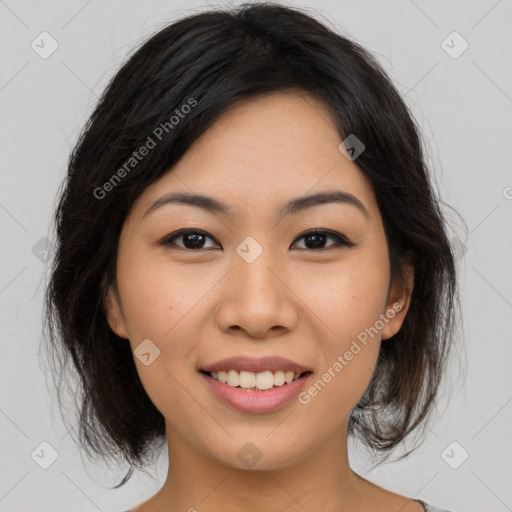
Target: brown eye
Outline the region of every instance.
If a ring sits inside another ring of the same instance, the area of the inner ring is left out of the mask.
[[[296,240],[304,240],[305,247],[298,249],[307,250],[320,251],[342,246],[350,247],[358,245],[349,241],[345,236],[338,233],[325,230],[315,229],[317,230],[311,230],[299,236]],[[160,244],[164,246],[175,246],[182,249],[195,250],[203,250],[216,248],[213,246],[206,246],[208,239],[219,245],[214,238],[202,230],[192,229],[184,229],[171,234],[162,240]],[[330,244],[326,247],[326,244],[329,239],[334,240],[336,243]],[[292,247],[298,243],[295,242]],[[180,243],[175,242],[180,240]]]
[[[351,242],[341,234],[325,230],[315,229],[317,230],[312,230],[300,235],[297,240],[304,239],[305,246],[304,250],[321,250],[326,249],[325,245],[328,239],[332,239],[336,240],[336,243],[329,245],[327,249],[338,246],[346,246],[351,247],[357,244]]]
[[[185,249],[193,250],[210,249],[215,247],[205,247],[206,239],[215,240],[205,232],[200,230],[190,230],[181,230],[170,235],[160,242],[163,246],[173,245]],[[177,244],[174,240],[182,240],[181,244]]]

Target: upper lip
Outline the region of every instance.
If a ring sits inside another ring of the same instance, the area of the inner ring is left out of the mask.
[[[228,371],[232,369],[239,371],[247,371],[257,373],[268,371],[274,372],[279,370],[288,371],[292,371],[295,373],[301,373],[311,371],[311,369],[293,361],[285,358],[269,356],[265,357],[255,358],[248,356],[236,356],[228,358],[200,367],[200,370],[205,372],[224,371]]]

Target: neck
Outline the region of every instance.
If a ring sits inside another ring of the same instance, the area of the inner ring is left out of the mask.
[[[346,430],[336,432],[319,448],[312,449],[298,460],[279,465],[275,463],[263,469],[263,464],[257,464],[251,469],[234,468],[197,450],[169,425],[167,425],[168,454],[170,463],[167,478],[162,488],[152,500],[151,511],[198,511],[205,512],[222,510],[226,512],[238,511],[253,512],[264,510],[277,510],[289,512],[303,512],[307,510],[320,510],[355,511],[361,506],[361,487],[368,483],[353,472],[348,463]]]

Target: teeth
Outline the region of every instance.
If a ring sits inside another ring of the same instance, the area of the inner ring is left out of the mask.
[[[256,387],[256,383],[257,381],[256,376],[254,373],[246,371],[241,371],[239,375],[238,385],[241,387],[248,389],[255,387]],[[235,373],[237,373],[236,370]]]
[[[269,371],[264,371],[266,372],[258,373],[256,376],[256,387],[261,390],[265,390],[270,389],[274,386],[274,377],[273,373]]]
[[[227,374],[227,381],[226,383],[230,386],[235,387],[239,385],[239,373],[235,370],[229,370]]]
[[[289,384],[300,377],[300,373],[295,373],[291,371],[284,371],[280,370],[275,372],[267,371],[256,373],[245,371],[239,371],[232,369],[228,371],[211,372],[210,375],[215,379],[223,383],[233,387],[239,387],[250,390],[267,390],[277,386],[281,386],[285,384]]]

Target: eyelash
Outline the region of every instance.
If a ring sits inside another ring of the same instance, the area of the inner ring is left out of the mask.
[[[310,249],[306,248],[301,250],[315,251],[315,252],[332,250],[332,248],[342,246],[351,247],[359,245],[350,241],[344,236],[338,233],[329,230],[319,229],[313,229],[299,235],[293,245],[299,240],[308,236],[321,235],[327,235],[327,237],[336,238],[338,242],[326,248],[314,249]],[[169,235],[160,242],[160,245],[167,246],[171,246],[173,245],[181,249],[197,252],[214,248],[210,247],[205,249],[190,249],[186,247],[181,247],[174,243],[175,240],[188,234],[196,234],[204,236],[213,240],[217,243],[214,238],[204,231],[197,229],[183,229]]]

